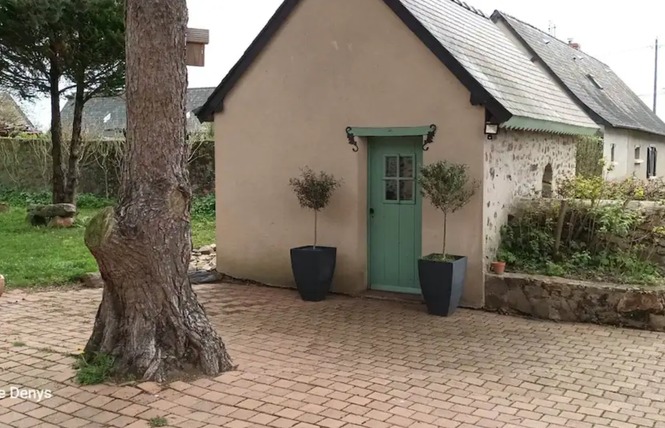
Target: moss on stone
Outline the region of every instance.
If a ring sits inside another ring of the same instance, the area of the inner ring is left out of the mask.
[[[86,229],[84,238],[86,246],[91,250],[93,250],[100,247],[109,236],[115,227],[115,215],[113,207],[106,207],[97,213],[90,221]]]

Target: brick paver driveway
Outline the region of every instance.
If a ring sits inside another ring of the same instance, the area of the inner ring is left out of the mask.
[[[101,292],[95,291],[45,292],[27,295],[12,292],[0,299],[0,390],[52,390],[53,397],[44,400],[0,398],[0,427],[54,427],[149,426],[148,419],[165,416],[170,426],[191,427],[470,427],[593,427],[665,426],[665,347],[663,334],[586,325],[563,325],[464,310],[447,319],[426,315],[423,305],[333,296],[323,303],[302,303],[295,291],[237,285],[198,286],[198,294],[227,343],[239,370],[218,377],[189,383],[177,382],[161,387],[153,385],[79,387],[72,382],[71,353],[79,351],[87,339]]]

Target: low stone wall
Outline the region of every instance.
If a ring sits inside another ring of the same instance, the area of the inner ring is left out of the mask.
[[[665,331],[665,287],[641,288],[608,284],[587,282],[553,277],[507,273],[503,275],[486,274],[485,295],[485,309],[502,313],[532,316],[536,318],[568,322],[580,322],[611,325],[658,331]]]

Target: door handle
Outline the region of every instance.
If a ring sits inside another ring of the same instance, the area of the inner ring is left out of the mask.
[[[374,209],[372,208],[370,208],[369,212],[372,217],[374,216]]]

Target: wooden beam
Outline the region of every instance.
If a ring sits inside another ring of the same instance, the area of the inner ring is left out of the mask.
[[[187,28],[187,42],[190,43],[209,44],[209,30],[205,29]]]

